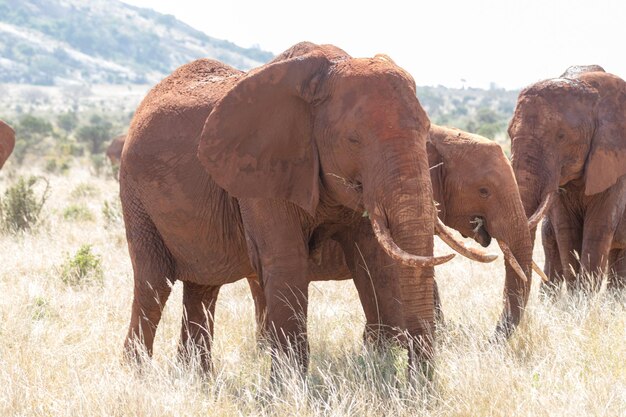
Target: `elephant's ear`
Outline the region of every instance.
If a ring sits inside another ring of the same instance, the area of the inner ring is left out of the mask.
[[[270,64],[250,73],[236,84],[216,105],[207,119],[200,140],[198,156],[207,171],[218,184],[232,195],[239,198],[255,198],[286,199],[300,206],[313,216],[319,200],[319,159],[316,146],[312,137],[313,128],[311,106],[318,85],[327,73],[330,62],[322,53],[314,53]]]
[[[604,100],[599,105],[597,111],[597,125],[588,157],[585,172],[585,195],[591,195],[599,193],[615,184],[619,178],[626,174],[626,108],[616,100]],[[626,94],[621,94],[622,103],[626,102]]]
[[[7,124],[0,120],[0,168],[2,167],[12,152],[14,148],[15,144],[15,133],[13,129]]]

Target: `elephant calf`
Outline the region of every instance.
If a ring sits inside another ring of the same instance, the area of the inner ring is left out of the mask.
[[[530,287],[530,270],[532,266],[532,247],[526,218],[511,165],[500,146],[491,140],[455,129],[431,125],[427,147],[431,178],[440,218],[445,224],[457,230],[466,237],[471,237],[485,247],[490,244],[492,237],[498,240],[505,256],[506,272],[504,291],[505,307],[496,331],[507,337],[519,322],[528,298]],[[310,265],[309,281],[353,279],[366,314],[368,332],[381,330],[380,324],[392,322],[391,316],[398,315],[392,304],[378,302],[394,297],[383,280],[370,280],[365,270],[372,274],[385,274],[377,265],[363,265],[363,260],[351,253],[346,253],[345,260],[340,252],[342,247],[335,242],[328,242],[322,251],[320,266]],[[262,328],[266,298],[257,279],[248,279],[255,304],[258,327]],[[362,253],[369,256],[370,248],[366,246],[359,248]],[[363,220],[363,227],[368,228],[367,222]],[[518,274],[520,267],[525,274]]]

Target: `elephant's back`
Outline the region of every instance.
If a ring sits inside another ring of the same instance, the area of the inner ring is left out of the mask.
[[[166,167],[172,165],[172,160],[190,158],[195,159],[199,137],[207,117],[215,104],[243,73],[225,64],[209,59],[200,59],[182,66],[151,89],[137,109],[130,126],[122,156],[122,167],[119,175],[129,175],[136,179],[147,176],[153,176]]]
[[[209,277],[218,275],[225,279],[238,274],[241,269],[249,269],[247,259],[240,259],[239,253],[245,246],[237,202],[215,183],[202,167],[197,157],[198,140],[206,119],[214,105],[243,73],[213,60],[201,59],[180,67],[151,90],[138,108],[130,127],[122,155],[120,178],[122,205],[142,207],[175,259],[180,279],[193,280],[199,276]]]
[[[129,159],[133,158],[132,154],[155,155],[170,148],[175,148],[183,141],[195,141],[201,131],[205,120],[215,104],[243,73],[225,64],[209,59],[199,59],[180,67],[150,90],[137,109],[130,126],[126,141],[125,152],[130,154]]]

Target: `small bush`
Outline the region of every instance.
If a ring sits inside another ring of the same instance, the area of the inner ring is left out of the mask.
[[[39,296],[34,298],[30,306],[31,314],[31,318],[34,320],[42,320],[51,317],[53,314],[50,304],[45,298]]]
[[[86,206],[73,204],[65,208],[63,212],[63,218],[68,221],[95,221],[95,216]]]
[[[107,166],[106,162],[105,157],[103,154],[91,154],[90,157],[91,162],[94,174],[97,176],[99,176],[107,173]]]
[[[70,194],[71,198],[76,199],[94,197],[98,194],[98,189],[92,184],[83,182],[79,184],[74,188]]]
[[[5,192],[0,205],[0,217],[3,229],[12,233],[33,229],[39,222],[42,209],[48,197],[49,189],[49,183],[45,178],[32,176],[28,178],[20,176],[15,184],[8,188]],[[43,192],[38,196],[36,190],[36,184],[42,182],[46,183]]]
[[[90,285],[102,285],[103,281],[103,270],[101,264],[101,257],[93,253],[89,244],[86,244],[81,246],[73,257],[68,256],[61,268],[61,279],[66,285],[80,287]]]
[[[56,173],[65,174],[69,171],[70,167],[70,160],[64,157],[56,157],[52,156],[47,158],[46,157],[45,168],[46,172],[51,173]]]
[[[122,216],[120,203],[118,199],[114,199],[110,201],[104,201],[102,209],[102,214],[104,218],[105,222],[105,227],[108,227],[121,224],[123,218]]]

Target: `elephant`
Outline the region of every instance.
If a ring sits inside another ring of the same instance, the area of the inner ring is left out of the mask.
[[[551,282],[542,286],[542,292],[550,295],[564,281],[568,290],[581,289],[595,291],[599,288],[600,279],[621,247],[623,218],[626,206],[626,83],[621,78],[606,72],[599,66],[571,67],[559,78],[538,82],[521,91],[508,131],[512,145],[512,162],[533,238],[541,218],[548,216],[542,228],[546,258],[545,272]]]
[[[11,154],[14,148],[15,144],[15,131],[8,124],[1,120],[0,121],[0,169]]]
[[[489,139],[457,129],[439,126],[431,124],[427,146],[431,178],[439,218],[447,225],[457,230],[465,237],[470,236],[484,247],[490,244],[492,237],[497,239],[503,251],[506,268],[504,295],[504,309],[496,329],[496,335],[509,337],[522,317],[524,308],[527,302],[531,283],[530,268],[542,273],[532,260],[532,245],[526,217],[511,164],[499,145]],[[366,266],[371,274],[371,266],[363,264],[363,260],[347,254],[345,258],[341,255],[341,246],[337,242],[324,246],[322,258],[324,265],[309,267],[311,281],[341,280],[353,278],[366,316],[366,334],[369,339],[378,340],[381,329],[381,321],[391,321],[384,316],[398,313],[393,310],[389,311],[378,302],[389,298],[390,288],[379,280],[371,281],[365,271]],[[257,329],[263,329],[266,304],[261,283],[250,277],[248,281],[256,309]],[[483,262],[489,261],[464,253],[467,257]],[[440,305],[435,283],[435,306]],[[360,247],[361,252],[368,252],[369,248]]]
[[[153,88],[139,106],[129,128],[121,159],[120,191],[128,245],[134,273],[134,291],[129,328],[124,349],[129,358],[140,358],[139,351],[151,352],[162,309],[175,281],[182,281],[184,310],[179,353],[183,359],[199,353],[202,369],[211,370],[210,348],[213,331],[213,314],[220,287],[245,277],[259,277],[267,301],[267,320],[272,333],[272,358],[288,355],[303,373],[308,369],[308,347],[306,332],[308,268],[326,239],[336,235],[350,249],[358,242],[371,249],[366,262],[384,271],[380,278],[394,289],[393,309],[397,312],[386,325],[403,330],[412,370],[423,364],[429,370],[434,353],[433,338],[434,312],[433,267],[451,259],[455,255],[433,256],[433,233],[449,233],[437,219],[429,172],[426,143],[430,123],[416,96],[413,78],[385,57],[355,59],[335,46],[301,42],[266,64],[247,73],[210,59],[200,59],[180,67]],[[272,376],[278,361],[272,360]]]
[[[126,136],[127,135],[123,134],[113,138],[106,151],[106,155],[110,162],[112,166],[117,166],[120,164],[121,156]]]

